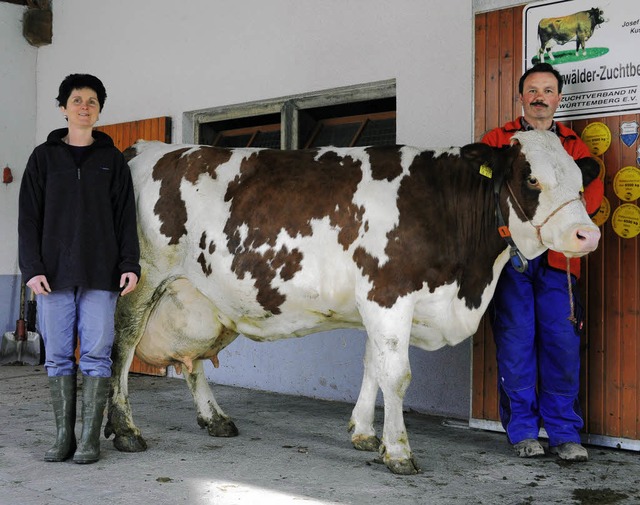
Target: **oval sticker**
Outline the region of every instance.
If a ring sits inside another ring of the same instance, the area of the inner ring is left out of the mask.
[[[611,132],[607,125],[601,122],[595,122],[587,125],[584,129],[581,135],[582,139],[588,147],[593,156],[598,156],[607,151],[611,143]]]
[[[633,204],[623,204],[614,211],[612,218],[612,227],[616,234],[623,238],[632,238],[636,236],[640,233],[640,208]]]
[[[613,180],[613,188],[616,194],[620,199],[628,202],[636,200],[640,197],[640,170],[634,166],[626,166],[618,171]]]

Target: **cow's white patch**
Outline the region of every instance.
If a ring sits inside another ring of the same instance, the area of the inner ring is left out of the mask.
[[[445,155],[455,157],[459,156],[460,152],[460,148],[458,147],[441,147],[443,148],[433,149],[434,155],[433,153],[434,158],[438,158]]]

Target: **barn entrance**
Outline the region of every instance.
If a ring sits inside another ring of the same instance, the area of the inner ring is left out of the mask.
[[[603,122],[611,132],[611,145],[603,154],[595,157],[601,163],[608,209],[602,208],[601,242],[597,251],[584,260],[581,292],[587,315],[587,323],[582,345],[581,402],[586,424],[587,443],[640,451],[640,237],[622,238],[612,226],[612,217],[616,209],[625,204],[638,205],[638,200],[621,200],[614,190],[616,175],[626,167],[638,167],[636,140],[632,146],[625,145],[620,134],[622,123],[640,122],[640,114],[634,114],[577,121],[565,123],[580,135],[589,123]],[[485,132],[522,114],[518,101],[518,81],[522,73],[522,20],[524,5],[512,8],[477,14],[475,18],[475,137],[478,141]],[[471,427],[502,431],[499,421],[495,348],[490,326],[486,317],[473,339]]]

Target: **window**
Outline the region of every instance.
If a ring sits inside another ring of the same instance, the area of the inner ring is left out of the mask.
[[[391,80],[269,100],[189,112],[184,114],[183,141],[194,143],[228,147],[261,147],[290,149],[331,145],[339,147],[396,144],[396,114],[395,81]]]

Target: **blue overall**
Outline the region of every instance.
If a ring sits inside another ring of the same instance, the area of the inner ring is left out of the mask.
[[[580,364],[580,337],[574,323],[569,320],[571,312],[566,272],[548,267],[545,254],[529,261],[528,269],[523,273],[516,272],[509,262],[501,274],[493,301],[492,326],[497,352],[500,419],[510,441],[513,445],[525,439],[537,439],[540,426],[544,426],[549,437],[549,446],[556,446],[566,442],[580,443],[579,431],[584,425],[578,401]],[[575,279],[572,275],[572,290],[575,298]]]

